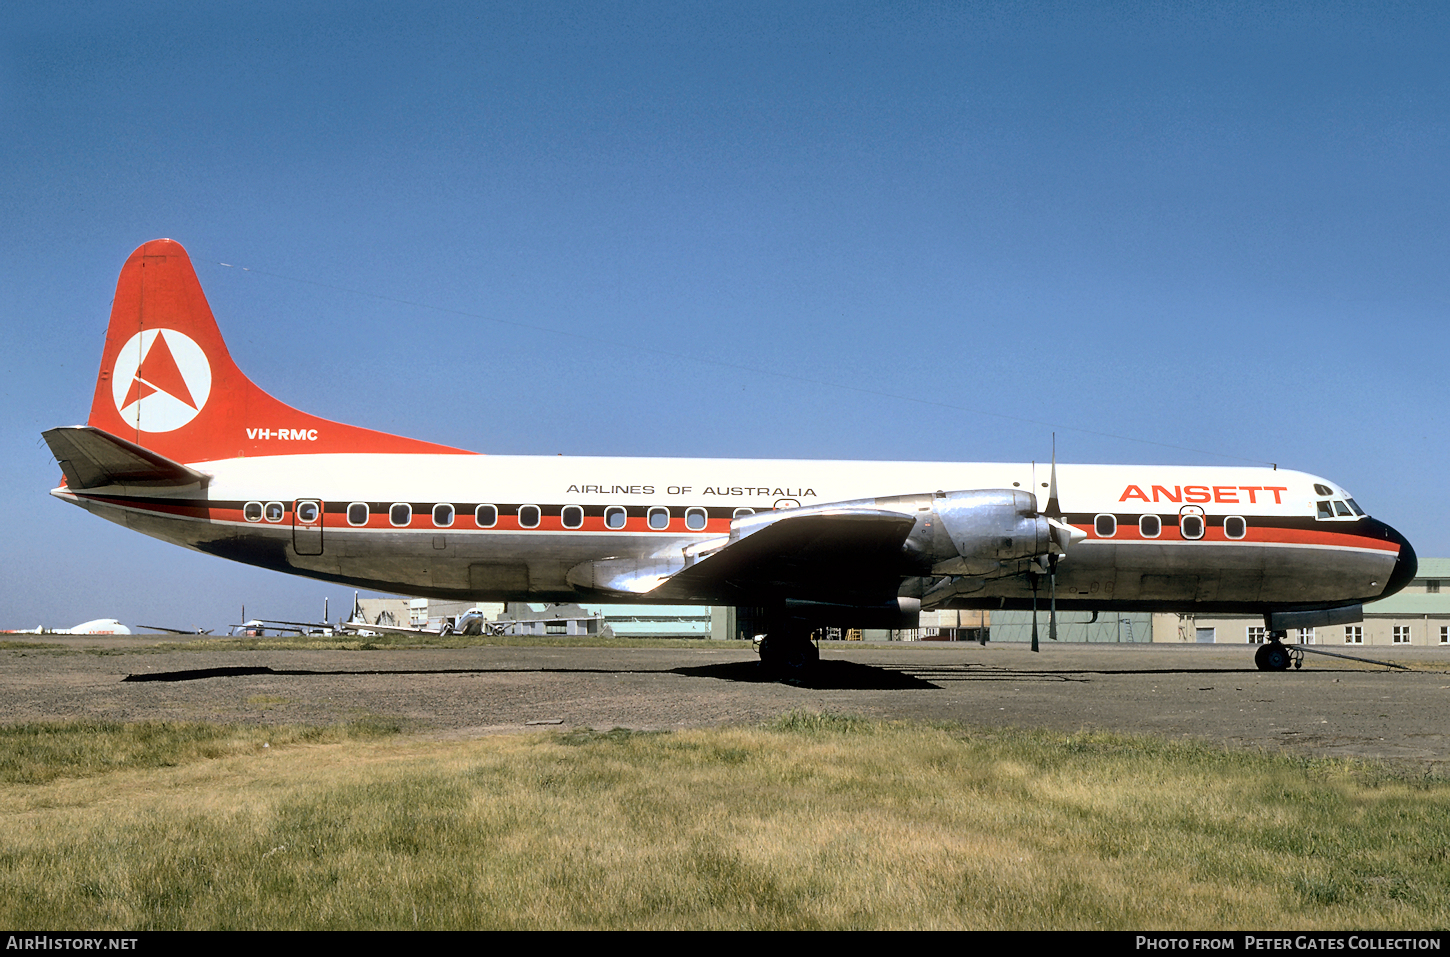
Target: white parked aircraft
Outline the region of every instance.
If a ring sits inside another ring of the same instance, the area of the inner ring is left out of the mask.
[[[52,494],[145,534],[250,564],[379,591],[472,601],[602,601],[753,606],[767,629],[762,658],[772,668],[803,668],[816,659],[809,635],[816,626],[912,627],[921,608],[1036,609],[1040,596],[1065,609],[1263,615],[1273,639],[1256,654],[1260,668],[1282,669],[1291,658],[1281,641],[1287,629],[1359,620],[1362,603],[1399,591],[1416,573],[1416,555],[1402,534],[1365,514],[1348,492],[1327,479],[1295,471],[1259,468],[847,461],[486,456],[324,420],[291,408],[259,389],[233,363],[184,249],[160,239],[137,248],[121,271],[88,424],[44,432],[66,478]]]
[[[79,624],[71,628],[59,629],[53,629],[38,625],[35,629],[23,630],[8,630],[2,633],[11,634],[86,635],[129,635],[134,634],[131,630],[117,620],[113,619],[96,619]]]

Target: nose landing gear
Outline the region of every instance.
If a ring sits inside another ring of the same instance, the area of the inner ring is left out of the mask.
[[[1260,671],[1286,671],[1291,665],[1296,669],[1302,667],[1304,653],[1302,649],[1284,645],[1283,640],[1288,634],[1282,631],[1271,632],[1267,642],[1259,647],[1255,654],[1255,664]]]

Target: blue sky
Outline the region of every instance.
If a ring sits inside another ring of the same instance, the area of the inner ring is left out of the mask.
[[[264,388],[290,404],[330,418],[486,452],[1017,461],[1048,458],[1053,430],[1064,462],[1276,463],[1334,477],[1427,555],[1450,555],[1450,514],[1435,505],[1448,465],[1443,410],[1450,285],[1450,12],[1441,4],[627,4],[156,4],[35,5],[0,24],[0,354],[3,358],[3,493],[15,519],[0,551],[0,626],[66,625],[93,617],[185,625],[229,623],[239,613],[311,617],[349,590],[237,566],[135,535],[45,495],[59,477],[40,430],[85,420],[117,271],[136,245],[165,235],[187,246],[237,362]]]

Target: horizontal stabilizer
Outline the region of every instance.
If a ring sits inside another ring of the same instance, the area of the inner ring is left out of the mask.
[[[52,429],[42,433],[65,476],[67,486],[74,490],[117,485],[137,487],[178,487],[205,483],[208,477],[202,473],[133,443],[91,426],[73,426]]]

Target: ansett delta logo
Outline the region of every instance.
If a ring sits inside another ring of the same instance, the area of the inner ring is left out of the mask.
[[[124,421],[142,431],[155,433],[172,431],[190,422],[204,406],[208,398],[212,381],[210,365],[203,350],[189,337],[172,329],[153,329],[142,331],[130,339],[121,350],[113,370],[112,387],[116,408]]]

